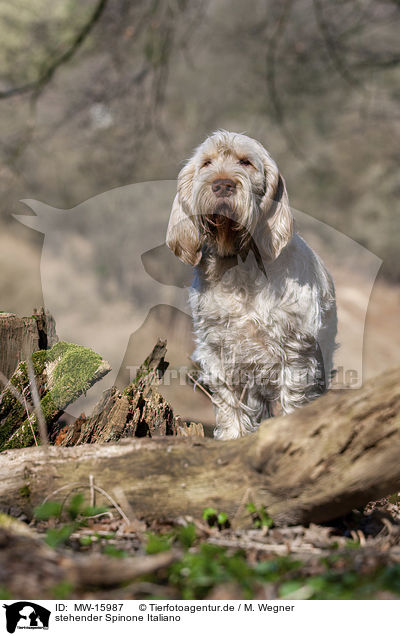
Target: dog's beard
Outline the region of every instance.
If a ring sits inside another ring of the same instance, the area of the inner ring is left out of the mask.
[[[241,225],[231,218],[229,213],[231,210],[227,207],[218,206],[214,213],[202,217],[202,223],[206,237],[212,242],[214,242],[219,256],[228,256],[236,254],[240,251],[242,245],[245,241],[245,232]]]
[[[205,184],[199,190],[195,199],[195,209],[199,211],[197,221],[200,231],[205,237],[210,246],[214,246],[218,256],[225,257],[239,254],[246,249],[251,240],[251,236],[255,226],[255,214],[256,202],[251,192],[239,186],[235,194],[229,197],[217,198],[211,190],[209,184]]]

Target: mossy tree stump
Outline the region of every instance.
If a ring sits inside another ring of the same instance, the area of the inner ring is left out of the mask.
[[[84,393],[110,370],[110,366],[100,355],[85,347],[61,341],[48,351],[42,350],[34,352],[31,357],[33,370],[40,400],[40,406],[50,439],[52,435],[51,426],[58,418],[66,407]],[[29,406],[32,402],[31,388],[29,379],[27,361],[20,363],[0,396],[0,450],[30,446],[40,442],[39,430],[37,416],[29,412]],[[20,395],[18,400],[15,391]]]

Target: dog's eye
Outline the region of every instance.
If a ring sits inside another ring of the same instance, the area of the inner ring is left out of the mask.
[[[239,160],[239,163],[244,166],[252,166],[251,162],[246,158],[243,158]]]
[[[208,159],[204,161],[201,167],[203,168],[209,166],[211,164],[211,160],[209,159]]]

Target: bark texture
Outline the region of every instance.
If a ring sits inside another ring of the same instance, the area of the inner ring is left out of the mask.
[[[58,338],[56,332],[55,322],[52,316],[42,308],[29,317],[18,317],[13,313],[0,312],[0,370],[9,380],[20,362],[30,358],[33,353],[41,349],[48,349],[58,342]]]
[[[123,391],[119,391],[114,387],[104,392],[102,399],[98,403],[90,417],[82,416],[62,430],[55,441],[56,446],[72,446],[86,444],[115,442],[123,438],[136,437],[154,437],[175,435],[182,436],[204,436],[203,426],[199,423],[187,423],[174,416],[172,408],[153,385],[157,379],[162,377],[168,365],[165,359],[167,341],[159,339],[152,351],[140,367],[135,379]]]
[[[94,476],[96,484],[107,491],[113,491],[116,485],[122,490],[136,516],[150,519],[183,515],[199,515],[206,506],[214,506],[239,522],[245,502],[252,501],[258,506],[263,505],[278,525],[328,521],[371,501],[400,490],[400,369],[396,369],[367,382],[361,390],[334,391],[288,416],[271,419],[263,423],[257,433],[238,440],[223,442],[209,439],[168,437],[151,439],[122,440],[119,444],[85,445],[72,448],[30,448],[3,452],[0,464],[0,508],[5,511],[17,507],[29,516],[44,497],[57,498],[52,492],[65,485],[89,487],[89,474]]]

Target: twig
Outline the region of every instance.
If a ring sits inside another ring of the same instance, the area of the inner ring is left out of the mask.
[[[52,78],[59,67],[70,60],[81,46],[90,32],[101,16],[107,4],[108,0],[100,0],[96,6],[88,21],[84,25],[72,42],[70,47],[63,53],[59,56],[48,66],[37,80],[29,82],[23,85],[9,89],[4,91],[0,91],[0,99],[5,99],[13,96],[30,92],[35,92],[36,96],[40,94],[44,87]]]
[[[112,520],[113,519],[113,515],[111,512],[107,511],[108,512],[102,512],[95,515],[93,515],[85,516],[86,519],[96,519],[102,517],[107,517]]]
[[[247,501],[248,503],[249,501],[249,497],[252,493],[252,490],[249,486],[244,493],[240,501],[237,509],[232,519],[232,525],[233,525],[239,516],[239,514],[244,507]]]
[[[251,549],[267,552],[273,552],[277,554],[287,555],[291,552],[296,553],[302,553],[323,554],[322,550],[309,545],[299,546],[293,546],[278,544],[269,544],[248,540],[249,541],[243,540],[229,539],[221,537],[214,537],[209,538],[208,542],[213,544],[222,546],[242,549],[246,550]]]
[[[338,51],[336,44],[335,39],[331,34],[327,23],[325,20],[320,0],[313,0],[314,11],[317,23],[321,33],[328,54],[336,71],[349,86],[358,90],[362,90],[362,87],[359,80],[352,74],[344,63]]]
[[[41,443],[43,447],[48,448],[48,439],[47,428],[41,404],[37,387],[36,379],[31,359],[27,359],[27,366],[28,374],[30,385],[30,390],[33,401],[35,408],[35,412],[37,421],[39,425],[39,430],[41,439]]]
[[[94,479],[93,474],[89,474],[89,478],[90,496],[90,505],[93,509],[95,506],[95,498]]]
[[[244,397],[246,391],[248,387],[248,381],[245,386],[244,386],[240,396],[239,401],[241,403]]]
[[[286,0],[283,5],[281,14],[277,22],[277,26],[275,31],[271,36],[267,53],[266,66],[266,78],[271,104],[274,110],[276,120],[290,148],[295,156],[299,159],[303,160],[308,159],[301,150],[286,124],[284,109],[279,94],[276,82],[276,56],[279,43],[282,39],[293,4],[295,0]]]
[[[187,375],[190,380],[194,383],[194,385],[198,386],[203,393],[210,399],[213,404],[217,404],[213,397],[188,371],[187,374]]]
[[[199,364],[195,361],[190,358],[190,356],[187,356],[187,359],[199,370],[201,370],[201,368]]]
[[[128,515],[129,515],[129,519],[130,523],[135,522],[139,524],[141,523],[136,517],[133,509],[129,502],[123,489],[121,486],[116,486],[113,490],[114,495],[124,508]]]
[[[0,371],[0,380],[3,384],[7,390],[9,390],[18,402],[23,406],[25,410],[27,415],[27,419],[34,439],[35,445],[38,446],[38,444],[31,420],[33,416],[33,406],[26,401],[25,392],[29,386],[25,387],[24,391],[21,393],[17,390],[7,377]],[[1,402],[4,390],[0,396],[0,405]]]
[[[71,492],[79,488],[87,488],[92,489],[102,494],[105,498],[109,500],[112,505],[117,511],[127,524],[129,523],[129,519],[121,508],[115,500],[105,490],[98,486],[94,485],[94,478],[92,484],[83,484],[79,482],[73,482],[53,491],[53,492],[46,496],[42,503],[42,505],[51,497],[60,492],[69,488]],[[68,499],[69,494],[65,499],[64,502]]]
[[[48,495],[46,496],[42,502],[42,506],[51,497],[69,488],[71,489],[71,491],[77,488],[78,487],[87,487],[86,485],[79,482],[72,482],[53,491]]]
[[[25,388],[22,394],[24,401],[24,405],[27,417],[27,418],[34,440],[36,446],[39,446],[36,437],[31,418],[34,418],[34,415],[31,413],[29,413],[28,405],[25,396],[25,390],[29,387],[25,387]]]
[[[211,401],[214,405],[220,408],[224,408],[225,407],[229,408],[231,405],[227,402],[221,398],[225,405],[222,406],[189,372],[186,372],[187,376],[194,384],[200,388],[203,392]],[[236,408],[241,408],[245,405],[242,404],[242,399],[246,390],[248,387],[248,382],[244,387],[241,393],[240,399],[237,397],[233,389],[228,382],[219,376],[218,378],[228,389],[231,393],[236,403]]]
[[[13,395],[21,405],[25,408],[26,406],[26,401],[25,401],[23,396],[15,387],[5,375],[0,371],[0,380],[7,390],[10,390]],[[1,403],[2,399],[4,391],[3,391],[0,396],[0,405]],[[33,410],[33,409],[32,405],[29,405],[31,410]]]
[[[126,523],[129,524],[129,519],[122,509],[112,497],[103,489],[97,486],[94,486],[94,489],[101,493],[105,497],[111,502],[114,507],[119,513]]]

